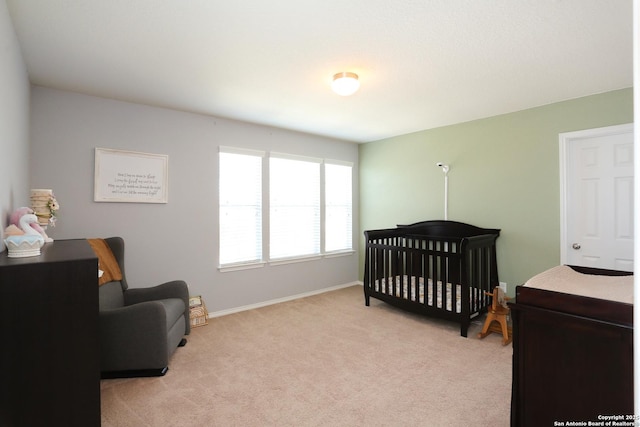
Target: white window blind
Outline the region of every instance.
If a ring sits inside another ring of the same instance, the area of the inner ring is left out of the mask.
[[[329,252],[333,251],[348,250],[352,249],[352,165],[325,163],[325,251]]]
[[[270,237],[270,259],[275,259],[320,254],[320,161],[313,159],[300,159],[288,156],[271,156],[269,162]]]
[[[219,193],[220,239],[220,265],[262,261],[262,164],[263,154],[259,152],[252,152],[248,154],[231,150],[226,153],[222,147],[219,156]]]

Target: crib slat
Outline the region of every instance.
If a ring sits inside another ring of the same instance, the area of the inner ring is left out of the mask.
[[[434,245],[436,252],[436,257],[435,255],[436,262],[434,276],[432,279],[432,290],[433,306],[437,307],[441,310],[446,311],[446,300],[442,298],[438,298],[438,294],[442,292],[442,284],[444,280],[446,283],[446,277],[444,277],[444,264],[442,254],[444,247],[445,242],[441,241],[434,241]]]

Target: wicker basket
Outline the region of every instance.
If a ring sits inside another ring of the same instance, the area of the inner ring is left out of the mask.
[[[189,298],[189,305],[190,319],[191,327],[196,327],[203,326],[208,324],[208,312],[205,304],[201,296],[197,296]]]

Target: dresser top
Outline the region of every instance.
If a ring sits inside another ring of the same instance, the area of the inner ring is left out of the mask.
[[[0,254],[0,267],[5,266],[25,265],[39,263],[64,262],[64,261],[97,259],[97,257],[86,239],[74,239],[70,240],[59,240],[49,243],[45,243],[41,250],[41,254],[37,256],[18,258],[9,258],[7,249]]]

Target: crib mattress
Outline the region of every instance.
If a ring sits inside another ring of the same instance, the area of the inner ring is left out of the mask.
[[[376,280],[373,284],[373,289],[378,292],[419,303],[424,304],[425,288],[423,278],[409,277],[405,275],[403,277],[398,276]],[[434,305],[433,296],[433,279],[427,279],[427,305],[443,309],[443,302],[446,311],[452,311],[452,284],[448,283],[443,287],[441,281],[436,281],[436,300]],[[456,290],[455,313],[461,313],[461,284],[456,284]],[[470,295],[474,290],[470,288]],[[444,287],[444,301],[443,298],[443,289]]]

